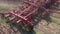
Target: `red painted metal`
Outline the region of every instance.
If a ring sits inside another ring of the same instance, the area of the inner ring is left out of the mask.
[[[29,7],[23,10],[23,11],[21,11],[21,13],[19,15],[13,12],[10,12],[11,15],[14,15],[16,17],[20,18],[21,21],[24,21],[26,24],[30,25],[31,28],[34,25],[29,21],[28,17],[31,17],[33,15],[33,13],[35,13],[38,10],[38,8],[32,4],[30,3],[30,4],[28,3],[29,4]],[[24,13],[26,13],[24,14]],[[31,11],[30,11],[31,10]],[[30,13],[29,13],[30,12]]]

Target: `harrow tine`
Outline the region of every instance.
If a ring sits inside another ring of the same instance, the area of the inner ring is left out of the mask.
[[[11,21],[15,19],[17,17],[13,17],[8,20]]]
[[[18,23],[22,20],[19,20],[15,23]]]
[[[11,14],[7,14],[6,16],[5,14],[5,17],[9,17],[10,15]]]

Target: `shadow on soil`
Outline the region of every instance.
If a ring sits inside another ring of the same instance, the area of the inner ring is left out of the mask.
[[[18,24],[13,24],[15,25],[10,25],[11,29],[15,32],[14,33],[20,32],[18,33],[25,34],[35,34],[37,33],[33,30],[28,32],[23,29],[21,28],[23,27],[16,25]],[[16,27],[17,29],[16,31],[13,27]]]

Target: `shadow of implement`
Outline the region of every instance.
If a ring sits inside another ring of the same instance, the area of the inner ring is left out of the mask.
[[[35,34],[37,33],[33,30],[28,32],[29,31],[26,31],[20,26],[16,24],[10,24],[10,27],[15,33],[20,32],[22,34]],[[16,31],[13,27],[17,28],[17,29]]]

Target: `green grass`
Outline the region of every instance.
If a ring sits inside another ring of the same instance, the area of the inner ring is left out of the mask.
[[[51,17],[52,21],[53,22],[59,24],[60,24],[60,19],[59,18]]]
[[[51,17],[53,23],[56,23],[52,25],[54,27],[58,30],[60,31],[60,19],[59,18]]]
[[[51,26],[55,29],[59,31],[60,31],[60,25],[56,24],[57,23],[52,23]]]
[[[54,12],[51,16],[51,18],[54,23],[60,24],[60,18],[58,18],[59,16],[59,14],[55,13]]]
[[[6,25],[7,25],[6,20],[1,18],[0,19],[0,23]]]
[[[5,7],[4,6],[0,6],[0,11],[5,9]]]
[[[6,10],[10,9],[13,9],[17,6],[4,6],[0,5],[0,11],[4,10],[8,9]]]

